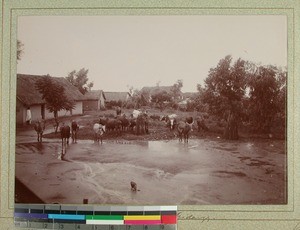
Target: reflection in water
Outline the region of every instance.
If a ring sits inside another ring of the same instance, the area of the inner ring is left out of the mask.
[[[44,155],[44,147],[42,143],[40,142],[38,142],[36,146],[37,152],[42,155],[43,153]]]

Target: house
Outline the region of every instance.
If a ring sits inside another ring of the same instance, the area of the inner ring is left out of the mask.
[[[106,106],[108,104],[114,105],[115,104],[117,105],[119,103],[123,104],[127,102],[131,96],[129,93],[130,92],[104,92],[105,100],[106,98],[105,102]],[[120,104],[119,106],[121,106]]]
[[[105,107],[105,102],[106,98],[104,92],[101,90],[92,90],[88,92],[84,95],[83,107],[83,111],[87,111],[96,110],[96,111],[100,110],[100,109]]]
[[[34,121],[40,119],[48,119],[54,117],[53,113],[49,112],[46,107],[46,101],[42,97],[42,96],[35,87],[36,81],[46,76],[33,75],[17,74],[16,111],[16,120],[17,124],[24,124],[26,121],[26,112],[28,108],[30,108],[31,114],[31,120]],[[60,118],[62,116],[79,115],[83,114],[83,101],[84,97],[77,88],[70,83],[64,78],[51,77],[54,82],[59,84],[63,86],[65,90],[67,97],[75,102],[75,107],[70,111],[62,110],[57,113]]]

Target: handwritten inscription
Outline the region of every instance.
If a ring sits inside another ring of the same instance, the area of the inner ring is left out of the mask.
[[[203,223],[204,222],[209,222],[210,220],[214,220],[208,216],[198,216],[195,214],[186,214],[182,212],[178,212],[177,215],[178,220],[199,220]]]

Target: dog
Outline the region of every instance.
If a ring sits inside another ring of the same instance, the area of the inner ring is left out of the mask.
[[[130,183],[131,187],[131,190],[134,192],[139,191],[141,191],[137,189],[137,184],[135,182],[131,181]]]

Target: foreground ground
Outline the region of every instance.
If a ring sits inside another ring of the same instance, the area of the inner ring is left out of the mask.
[[[54,134],[47,134],[47,138],[41,143],[37,143],[34,133],[29,130],[17,130],[16,159],[16,178],[40,199],[47,203],[69,203],[80,204],[84,199],[88,199],[89,203],[100,204],[154,205],[187,204],[286,204],[286,159],[285,144],[284,140],[260,139],[242,139],[238,141],[226,141],[221,139],[219,133],[204,133],[192,132],[191,139],[188,144],[180,143],[173,133],[163,126],[158,131],[152,127],[150,134],[138,136],[132,134],[112,135],[107,137],[102,145],[95,143],[87,138],[82,138],[76,143],[70,143],[63,161],[60,158],[61,144]],[[30,202],[30,192],[24,201],[23,191],[16,189],[16,202]],[[95,117],[89,116],[80,119],[81,124],[92,124]],[[135,181],[140,191],[132,192],[130,188],[130,181]],[[83,125],[81,131],[87,126]]]

